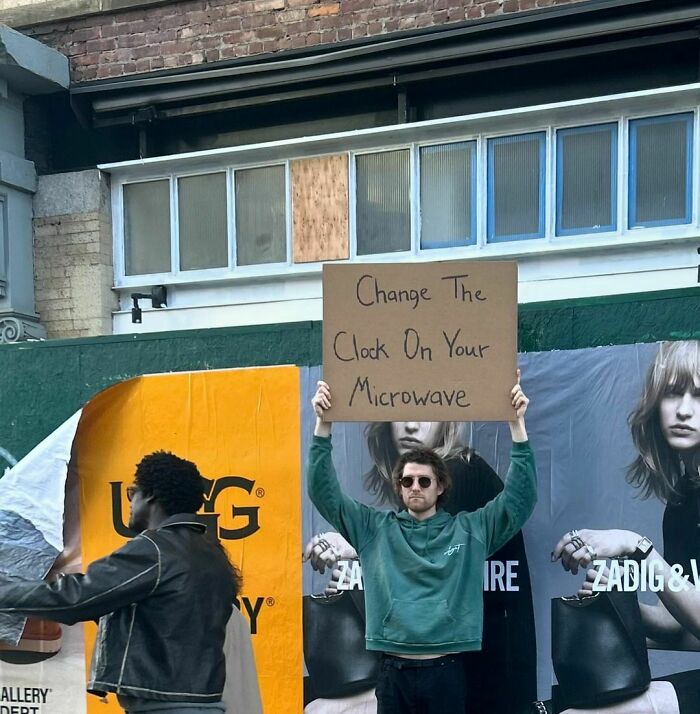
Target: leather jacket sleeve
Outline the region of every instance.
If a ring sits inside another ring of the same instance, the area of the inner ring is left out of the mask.
[[[0,612],[34,615],[69,625],[81,621],[93,620],[149,596],[159,584],[161,569],[161,555],[158,547],[148,535],[140,534],[110,555],[92,563],[85,574],[73,575],[63,575],[54,582],[16,580],[0,582]]]

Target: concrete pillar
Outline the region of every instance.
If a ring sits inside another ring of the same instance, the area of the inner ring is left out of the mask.
[[[14,342],[30,339],[43,339],[46,334],[35,309],[34,294],[32,217],[33,195],[38,185],[34,165],[25,158],[23,101],[27,95],[65,90],[68,86],[68,61],[63,55],[0,24],[0,343]]]
[[[49,338],[62,338],[96,336],[112,333],[112,312],[117,306],[117,298],[113,290],[112,237],[110,211],[110,193],[106,175],[95,169],[86,171],[40,176],[34,202],[34,250],[36,306]]]

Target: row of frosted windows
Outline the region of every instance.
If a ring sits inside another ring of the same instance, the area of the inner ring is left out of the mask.
[[[686,113],[629,121],[628,209],[627,226],[633,228],[691,223],[693,132],[693,113]],[[556,236],[563,236],[618,231],[618,122],[556,130]],[[486,238],[489,243],[545,238],[546,132],[535,132],[486,140]],[[418,148],[419,173],[420,249],[427,249],[474,245],[476,239],[477,149],[475,140]],[[410,250],[410,151],[406,149],[356,156],[356,231],[358,256]]]
[[[228,227],[228,174],[223,172],[126,184],[123,188],[124,216],[124,275],[153,274],[254,265],[287,262],[286,219],[286,188],[285,165],[236,170],[233,175],[235,234],[233,249],[229,250]],[[173,233],[172,220],[178,221],[176,233],[178,262],[177,267],[171,244]],[[175,209],[171,210],[171,197]]]
[[[278,165],[124,184],[123,190],[124,218],[124,272],[127,276],[287,263],[287,199],[286,166]],[[356,253],[362,256],[411,250],[411,192],[417,195],[420,218],[420,249],[431,249],[475,245],[477,233],[477,188],[479,171],[476,140],[420,147],[417,151],[419,186],[412,187],[410,148],[356,155],[355,160],[355,221]],[[628,228],[691,223],[693,132],[692,112],[630,121],[628,145]],[[557,237],[618,231],[618,122],[556,130],[555,204]],[[545,131],[487,139],[484,195],[486,200],[486,239],[489,244],[545,237],[546,137]]]

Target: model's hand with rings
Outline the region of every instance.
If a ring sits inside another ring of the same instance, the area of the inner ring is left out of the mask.
[[[309,562],[313,568],[323,574],[326,568],[332,569],[336,566],[339,560],[350,560],[358,558],[354,548],[337,532],[325,532],[312,537],[306,545],[302,559]]]
[[[556,544],[551,556],[552,562],[561,559],[564,569],[574,574],[578,573],[579,568],[589,568],[594,560],[627,556],[633,554],[641,538],[639,534],[630,531],[617,529],[603,530],[580,529],[567,532]]]

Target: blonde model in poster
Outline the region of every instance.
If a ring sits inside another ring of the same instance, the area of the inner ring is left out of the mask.
[[[654,496],[666,504],[663,520],[663,555],[643,534],[625,530],[602,530],[580,529],[566,533],[556,545],[552,557],[575,575],[580,568],[589,568],[593,560],[637,555],[654,568],[666,584],[673,576],[671,565],[681,565],[689,580],[680,590],[666,587],[658,593],[659,601],[654,605],[639,605],[650,647],[679,650],[700,650],[700,591],[694,585],[692,561],[700,567],[700,341],[681,341],[661,344],[656,358],[650,367],[641,399],[629,418],[632,436],[638,454],[628,470],[628,481],[640,490],[644,497]],[[695,714],[700,711],[700,672],[689,672],[665,677],[665,681],[654,681],[646,693],[626,702],[596,710],[608,714]],[[597,571],[589,569],[579,592],[580,596],[591,595]],[[569,710],[568,714],[591,710]]]

